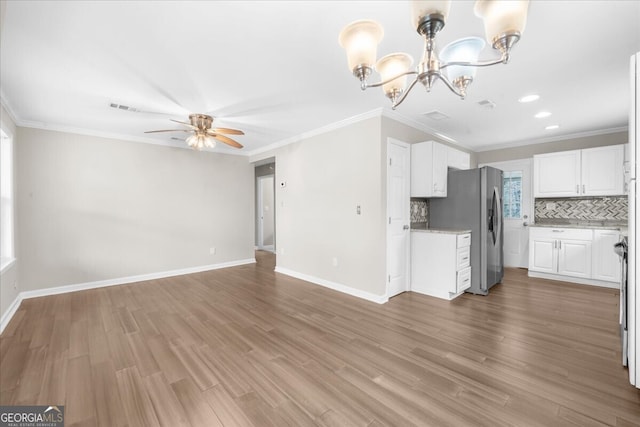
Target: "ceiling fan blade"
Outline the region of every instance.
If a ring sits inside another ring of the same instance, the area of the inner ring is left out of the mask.
[[[244,132],[240,130],[227,128],[212,128],[210,130],[216,133],[228,134],[239,135],[244,135]]]
[[[169,130],[160,130],[146,131],[143,133],[151,133],[168,132],[191,132],[191,130],[181,129],[171,129]]]
[[[207,134],[224,143],[233,147],[238,148],[243,148],[243,145],[232,139],[223,135],[218,134],[214,132],[211,130],[207,130]]]
[[[186,122],[180,121],[173,119],[168,119],[170,120],[177,123],[185,125],[195,130],[198,129],[197,127],[192,125],[192,124]]]

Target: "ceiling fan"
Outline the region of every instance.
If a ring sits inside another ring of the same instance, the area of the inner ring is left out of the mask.
[[[175,132],[187,132],[192,134],[184,140],[190,147],[196,150],[200,150],[204,148],[213,148],[216,144],[216,140],[236,148],[243,148],[243,145],[225,135],[244,135],[244,132],[240,130],[227,128],[212,128],[214,117],[204,114],[191,114],[189,117],[190,123],[169,119],[172,121],[187,126],[187,129],[179,129],[159,130],[147,131],[144,133]]]

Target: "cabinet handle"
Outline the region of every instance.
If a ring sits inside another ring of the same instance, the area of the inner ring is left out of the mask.
[[[585,186],[583,183],[582,188],[582,193],[585,194],[586,190],[585,191]]]
[[[579,194],[580,193],[579,190],[579,184],[577,184],[576,187],[576,193]]]
[[[434,183],[434,191],[437,191],[437,183]]]
[[[558,243],[558,249],[562,250],[561,249],[561,240],[559,240]]]

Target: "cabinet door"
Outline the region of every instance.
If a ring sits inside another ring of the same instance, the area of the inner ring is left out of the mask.
[[[441,144],[433,142],[433,197],[447,197],[447,173],[448,169],[447,164],[447,147]]]
[[[558,269],[557,274],[565,275],[574,277],[591,278],[591,241],[577,240],[570,240],[560,239],[558,242]]]
[[[615,230],[595,230],[594,235],[592,263],[593,267],[592,274],[592,279],[614,282],[619,282],[621,277],[621,268],[620,257],[614,252],[613,247],[620,239],[619,232]]]
[[[582,150],[581,173],[582,183],[581,194],[587,196],[624,195],[624,145],[616,145]]]
[[[544,154],[534,156],[534,197],[563,197],[576,196],[580,195],[580,185],[581,175],[580,164],[581,154],[580,150],[573,150],[564,152]]]
[[[411,174],[410,191],[411,197],[431,197],[433,183],[432,178],[433,174],[432,169],[433,158],[432,149],[432,142],[424,142],[411,145],[411,167],[410,176]]]
[[[557,240],[556,239],[532,237],[530,238],[529,259],[529,270],[534,271],[548,273],[555,273],[557,269],[557,256],[555,248]]]
[[[454,168],[460,170],[465,170],[470,169],[470,154],[459,150],[452,147],[447,146],[447,163],[448,167]]]

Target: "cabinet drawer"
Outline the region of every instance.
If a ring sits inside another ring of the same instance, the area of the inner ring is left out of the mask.
[[[457,235],[457,246],[458,248],[470,246],[471,242],[471,234],[460,234],[462,235]]]
[[[471,287],[471,267],[467,267],[457,273],[456,288],[456,293],[463,291]]]
[[[581,240],[593,240],[593,230],[589,229],[561,228],[539,227],[534,227],[530,229],[530,238],[564,239]]]
[[[457,249],[456,268],[458,271],[470,266],[470,246],[465,246],[467,247],[462,247]]]

